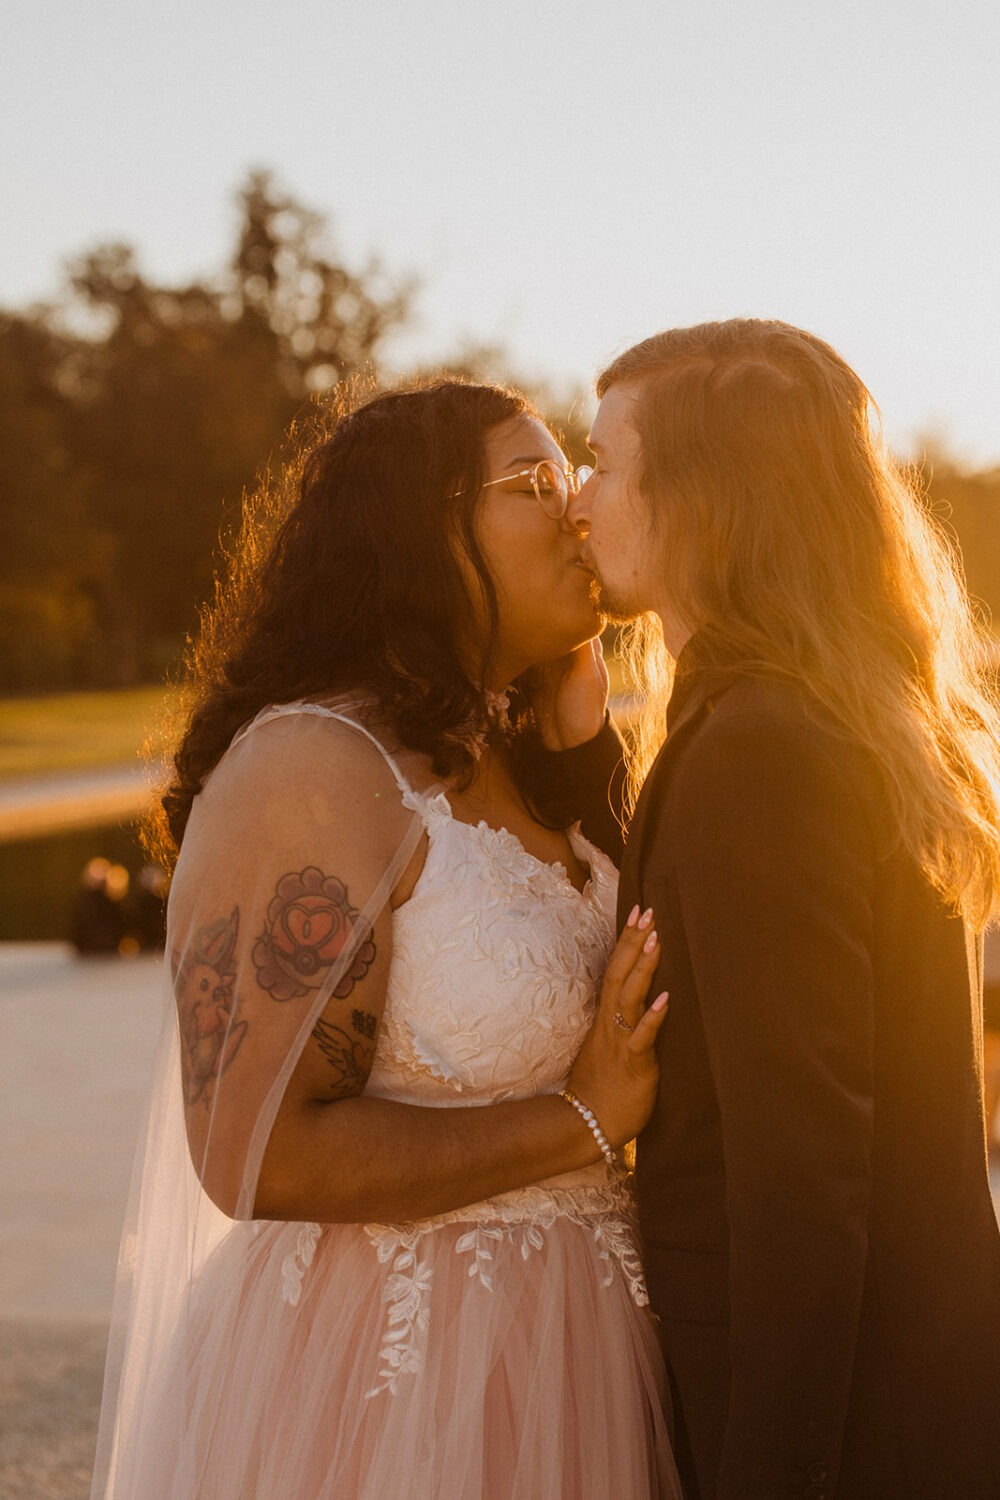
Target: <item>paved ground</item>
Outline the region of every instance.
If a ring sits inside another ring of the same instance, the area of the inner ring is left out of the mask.
[[[159,961],[150,958],[78,960],[61,944],[0,945],[0,1047],[5,1078],[0,1093],[0,1317],[0,1500],[84,1500],[88,1494],[116,1253],[147,1076],[160,1019]]]
[[[62,944],[0,944],[0,1053],[5,1074],[0,1099],[0,1317],[0,1500],[86,1500],[100,1397],[103,1357],[119,1233],[128,1189],[133,1150],[161,1014],[161,965],[153,958],[79,960]],[[1000,1203],[1000,1173],[994,1184]]]
[[[51,1323],[2,1320],[0,1324],[0,1500],[88,1500],[100,1400],[106,1332],[103,1323]]]

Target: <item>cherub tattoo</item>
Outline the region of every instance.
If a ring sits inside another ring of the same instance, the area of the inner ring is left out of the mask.
[[[367,1080],[374,1051],[373,1047],[350,1036],[346,1031],[321,1018],[314,1028],[312,1035],[331,1066],[334,1077],[330,1085],[333,1098],[342,1098],[360,1094]]]
[[[310,867],[281,877],[267,911],[264,928],[252,949],[258,983],[273,999],[283,1002],[305,996],[319,989],[351,936],[359,914],[349,903],[345,884],[334,876],[326,877],[317,867]],[[371,965],[377,951],[370,935],[358,948],[352,963],[332,992],[335,998],[346,998]]]
[[[248,1029],[246,1020],[234,1021],[235,1002],[232,994],[235,971],[233,960],[239,925],[239,910],[236,906],[229,916],[199,929],[190,948],[182,955],[175,951],[173,959],[175,993],[178,1007],[184,1094],[188,1106],[203,1102],[208,1107],[214,1085],[235,1057]]]

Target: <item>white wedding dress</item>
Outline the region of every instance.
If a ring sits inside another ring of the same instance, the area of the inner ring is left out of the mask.
[[[664,1417],[664,1374],[646,1294],[626,1181],[602,1164],[409,1225],[228,1222],[191,1283],[180,1354],[166,1350],[144,1392],[144,1436],[118,1471],[131,1477],[106,1492],[120,1500],[641,1500],[680,1495]],[[580,894],[562,869],[532,857],[510,833],[455,820],[445,795],[415,792],[380,745],[405,804],[419,815],[430,844],[413,896],[393,915],[393,952],[386,1003],[366,1094],[418,1105],[467,1108],[557,1091],[563,1084],[590,1019],[614,936],[616,873],[610,861],[574,829],[570,843],[592,875]],[[184,1463],[177,1464],[175,1423],[158,1439],[157,1404],[185,1410]]]

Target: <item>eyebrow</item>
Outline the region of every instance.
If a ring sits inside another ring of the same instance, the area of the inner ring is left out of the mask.
[[[513,468],[523,465],[533,465],[545,461],[554,463],[559,461],[553,459],[550,454],[537,454],[531,455],[524,455],[519,457],[513,458],[502,466],[506,469]]]

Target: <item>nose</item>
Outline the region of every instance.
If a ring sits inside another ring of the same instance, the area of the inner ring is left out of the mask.
[[[583,538],[589,535],[590,530],[589,507],[589,492],[590,478],[580,488],[576,494],[570,496],[566,514],[567,522],[576,535]]]

